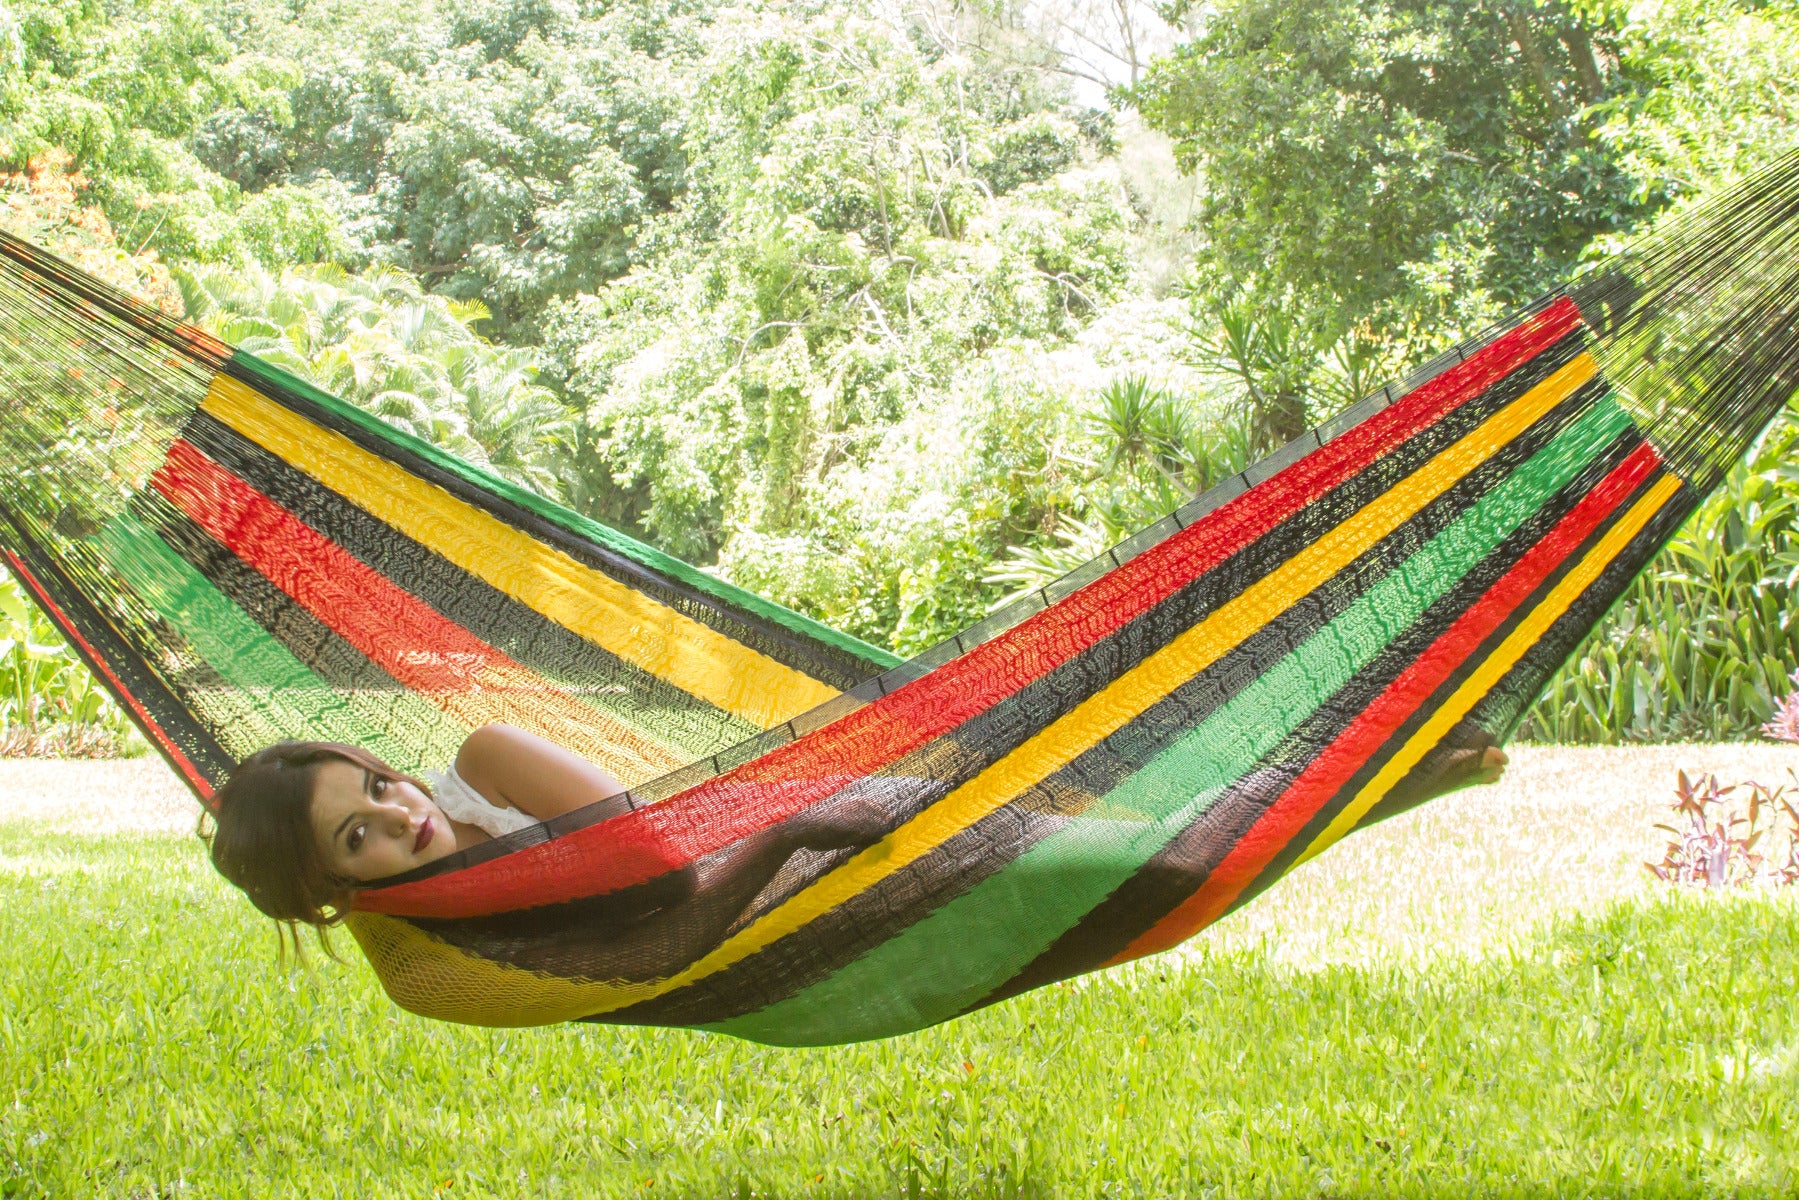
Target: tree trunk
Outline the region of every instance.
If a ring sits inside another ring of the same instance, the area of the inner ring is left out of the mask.
[[[1604,81],[1594,54],[1590,37],[1584,25],[1576,24],[1561,31],[1560,38],[1568,50],[1583,99],[1588,105],[1597,102],[1604,94]]]
[[[1509,8],[1505,14],[1509,29],[1553,116],[1562,120],[1570,114],[1558,93],[1540,42],[1526,14],[1514,8]]]
[[[1264,451],[1272,451],[1301,436],[1309,430],[1307,398],[1304,391],[1296,388],[1286,388],[1274,393],[1270,405],[1262,412]]]

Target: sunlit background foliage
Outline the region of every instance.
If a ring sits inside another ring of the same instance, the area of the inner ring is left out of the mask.
[[[1790,0],[1231,0],[1209,5],[1057,0],[779,2],[775,0],[215,0],[0,0],[0,223],[455,453],[859,636],[911,653],[979,618],[1012,591],[1041,584],[1665,216],[1791,145],[1799,116],[1799,8]],[[1798,565],[1791,419],[1771,433],[1547,690],[1522,732],[1533,738],[1603,741],[1751,735],[1784,693],[1799,652],[1787,608]],[[10,585],[0,638],[16,668],[0,685],[0,730],[40,748],[48,728],[125,729],[74,660]]]

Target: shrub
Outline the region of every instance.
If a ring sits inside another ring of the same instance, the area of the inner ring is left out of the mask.
[[[27,602],[17,581],[0,567],[0,757],[134,757],[147,749],[120,709],[104,691],[50,622]]]
[[[1520,726],[1519,738],[1543,742],[1602,743],[1750,739],[1772,717],[1799,660],[1799,621],[1793,620],[1794,585],[1799,582],[1799,474],[1790,465],[1799,446],[1799,416],[1789,409],[1623,596],[1547,686]]]
[[[1714,774],[1693,781],[1683,770],[1678,777],[1673,824],[1658,823],[1656,827],[1671,835],[1662,862],[1645,866],[1664,881],[1712,889],[1756,883],[1789,885],[1799,881],[1799,815],[1786,786],[1769,787],[1754,781],[1739,785],[1720,786]]]

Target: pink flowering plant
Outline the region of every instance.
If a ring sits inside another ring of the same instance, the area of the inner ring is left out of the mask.
[[[1645,864],[1652,873],[1665,881],[1710,889],[1751,884],[1789,885],[1799,881],[1799,811],[1792,799],[1799,790],[1799,776],[1791,785],[1768,786],[1757,782],[1720,786],[1714,774],[1692,779],[1683,770],[1679,773],[1672,821],[1655,825],[1670,835],[1662,862]]]

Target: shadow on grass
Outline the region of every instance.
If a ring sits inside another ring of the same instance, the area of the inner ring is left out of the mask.
[[[576,1027],[494,1032],[427,1023],[392,1008],[360,961],[279,965],[272,932],[214,877],[189,839],[45,837],[17,823],[0,826],[0,1196],[402,1196],[1137,1196],[1788,1195],[1799,1185],[1799,907],[1790,896],[1669,896],[1554,922],[1499,958],[1291,970],[1255,949],[1156,961],[1031,994],[969,1018],[904,1038],[835,1049],[791,1051],[680,1031]]]

